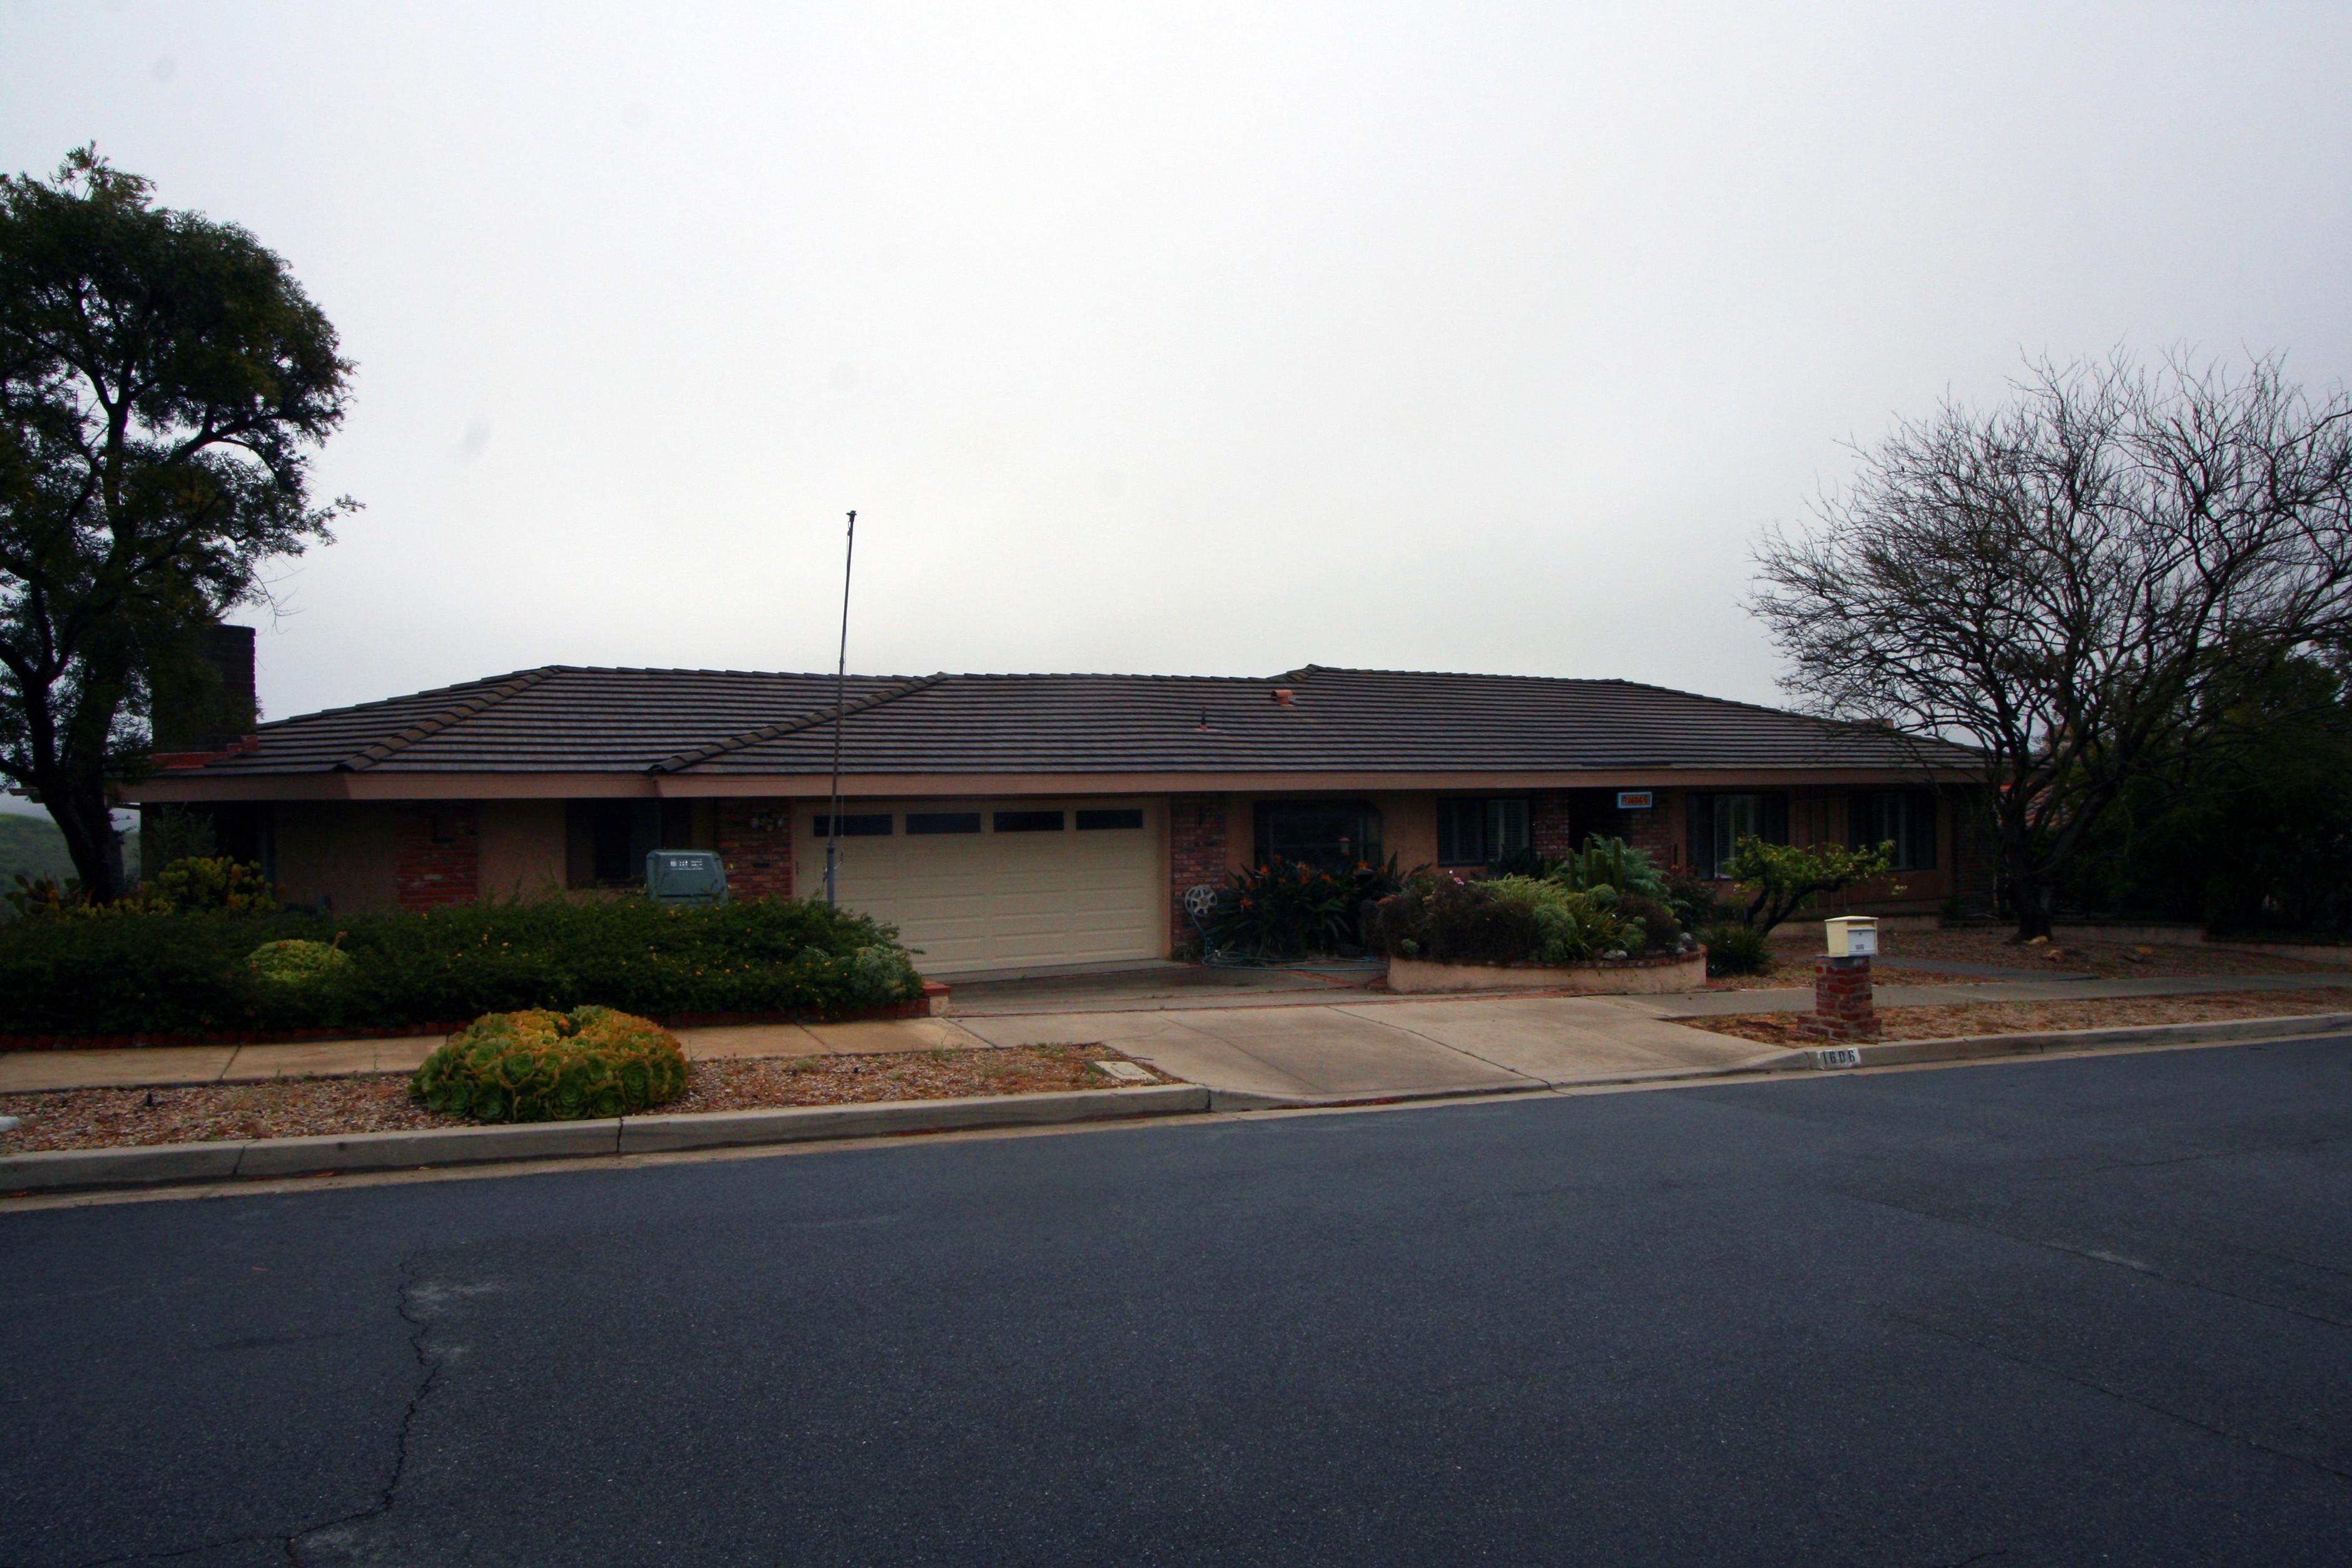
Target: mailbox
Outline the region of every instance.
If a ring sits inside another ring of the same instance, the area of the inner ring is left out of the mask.
[[[1824,921],[1828,955],[1833,957],[1874,956],[1878,951],[1877,919],[1871,917],[1840,917]]]
[[[656,903],[674,907],[711,905],[727,901],[726,877],[723,862],[716,851],[683,849],[656,849],[646,854],[646,891]]]

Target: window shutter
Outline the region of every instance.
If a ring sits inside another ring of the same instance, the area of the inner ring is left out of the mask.
[[[1871,846],[1874,825],[1875,795],[1870,792],[1855,791],[1847,795],[1849,847],[1858,850],[1864,849]]]
[[[1706,792],[1692,792],[1686,795],[1686,822],[1690,865],[1694,874],[1711,879],[1717,874],[1714,846],[1713,795]]]
[[[1759,797],[1759,837],[1769,843],[1781,846],[1789,843],[1789,796],[1784,793],[1765,793]]]

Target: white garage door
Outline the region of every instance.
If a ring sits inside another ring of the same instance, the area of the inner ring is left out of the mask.
[[[1163,957],[1166,891],[1160,847],[1163,812],[1151,801],[845,802],[836,893],[841,905],[896,924],[924,974],[942,976],[962,972]],[[804,894],[822,895],[825,841],[824,807],[800,811],[796,881]]]

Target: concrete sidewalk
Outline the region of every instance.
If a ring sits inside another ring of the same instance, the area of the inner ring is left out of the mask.
[[[689,1058],[788,1058],[1053,1044],[1108,1046],[1183,1080],[1230,1094],[1285,1099],[1497,1092],[1714,1071],[1786,1059],[1783,1048],[1679,1025],[1675,1018],[1810,1010],[1811,990],[1762,990],[1652,996],[1474,995],[1439,998],[1390,997],[1318,982],[1287,983],[1271,974],[1239,994],[1213,982],[1151,977],[1073,976],[1074,984],[992,994],[982,1009],[943,1017],[841,1024],[733,1026],[677,1030]],[[0,1092],[268,1081],[276,1078],[413,1071],[441,1041],[441,1036],[299,1044],[21,1052],[0,1055]],[[2027,982],[1879,988],[1881,1007],[2352,987],[2352,973],[2307,975]]]

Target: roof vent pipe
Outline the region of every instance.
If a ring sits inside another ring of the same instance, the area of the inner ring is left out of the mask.
[[[1277,688],[1273,690],[1272,697],[1275,703],[1284,706],[1295,706],[1293,688]]]

